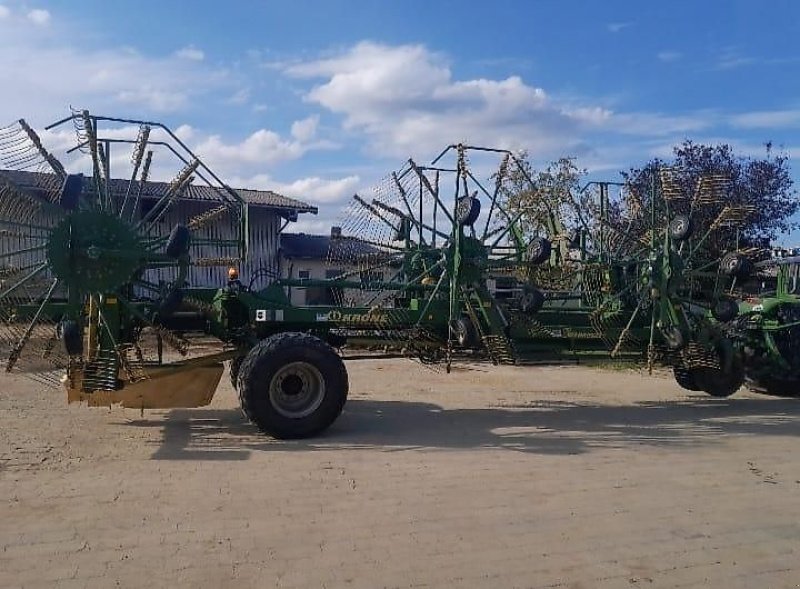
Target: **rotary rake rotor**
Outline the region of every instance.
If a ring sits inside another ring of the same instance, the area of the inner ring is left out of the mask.
[[[727,332],[727,325],[738,315],[738,305],[733,296],[737,285],[751,271],[753,259],[764,252],[738,247],[741,229],[753,211],[752,206],[731,200],[731,180],[719,175],[704,175],[665,168],[652,178],[649,194],[640,194],[631,184],[591,183],[583,191],[591,195],[580,200],[569,197],[577,224],[569,258],[560,270],[570,276],[572,292],[580,293],[581,305],[588,310],[589,323],[614,357],[624,353],[645,352],[650,368],[657,362],[672,366],[680,384],[718,396],[730,395],[743,383],[741,361]],[[620,189],[619,199],[611,199],[609,190],[613,185]],[[556,305],[562,295],[552,294],[548,298]]]
[[[448,368],[455,352],[480,352],[496,363],[515,363],[517,354],[508,336],[509,326],[523,317],[529,319],[542,304],[541,293],[528,285],[532,268],[550,258],[550,242],[542,238],[525,239],[520,227],[520,214],[511,214],[502,201],[502,187],[509,172],[525,170],[510,151],[453,144],[426,166],[411,159],[377,185],[369,196],[355,195],[345,213],[341,235],[334,241],[328,261],[334,266],[346,260],[358,266],[347,275],[360,274],[361,288],[340,291],[341,302],[354,306],[380,307],[390,320],[380,335],[388,344],[424,361],[446,361]],[[500,302],[491,286],[504,280],[506,298]]]
[[[191,297],[184,299],[185,287],[202,275],[220,274],[219,282],[224,283],[224,267],[243,261],[246,247],[246,213],[241,198],[194,155],[175,133],[160,123],[97,116],[83,110],[48,127],[49,139],[60,139],[65,124],[73,124],[77,141],[64,154],[66,165],[45,148],[41,137],[22,119],[0,130],[0,338],[6,373],[15,369],[52,385],[60,379],[57,371],[67,369],[70,390],[77,395],[118,390],[124,385],[147,380],[154,374],[153,361],[162,359],[164,343],[169,353],[179,358],[190,353],[189,341],[165,324],[181,304],[191,304]],[[116,148],[130,148],[130,157],[117,157]],[[171,182],[153,181],[171,175]],[[175,206],[191,197],[191,204]]]

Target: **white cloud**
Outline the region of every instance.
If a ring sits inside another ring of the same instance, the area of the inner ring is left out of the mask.
[[[197,147],[198,151],[204,154],[212,160],[223,160],[227,159],[240,160],[251,163],[272,163],[283,160],[296,158],[302,155],[303,149],[299,143],[285,140],[276,132],[265,129],[261,129],[253,133],[240,143],[236,144],[225,144],[218,135],[213,135]]]
[[[554,100],[540,88],[528,85],[518,75],[499,80],[485,79],[455,80],[444,58],[420,45],[389,46],[363,41],[340,55],[287,66],[284,71],[291,76],[303,79],[323,79],[308,91],[306,100],[343,116],[343,126],[348,131],[365,133],[381,153],[399,155],[433,150],[451,142],[464,140],[477,144],[485,144],[512,148],[527,147],[533,152],[572,145],[584,128],[591,128],[608,120],[613,113],[598,106],[575,105]]]
[[[685,115],[666,115],[658,113],[622,113],[613,115],[614,131],[628,135],[651,136],[663,136],[684,134],[709,128],[715,124],[717,117],[716,113],[709,111],[698,111]]]
[[[614,115],[610,110],[600,107],[581,107],[573,108],[565,107],[561,110],[575,120],[592,125],[598,126],[603,124],[609,122]]]
[[[177,111],[188,103],[188,97],[183,91],[177,90],[165,90],[146,84],[139,88],[122,90],[115,95],[118,101],[124,104],[137,105],[145,104],[152,110],[163,112],[170,111]]]
[[[264,128],[257,130],[238,142],[226,142],[220,135],[214,134],[198,141],[195,151],[213,168],[229,173],[240,174],[254,165],[264,166],[298,159],[313,150],[330,150],[338,147],[334,142],[316,138],[319,116],[313,115],[307,118],[296,121],[291,125],[291,136],[283,136],[278,132]]]
[[[0,5],[0,19],[2,19],[6,18],[10,16],[11,12],[9,8],[3,5]]]
[[[233,169],[244,164],[270,164],[300,158],[311,146],[295,139],[286,139],[276,132],[266,129],[260,129],[251,134],[242,141],[237,143],[227,143],[218,135],[212,135],[196,146],[198,154],[209,161],[210,165],[218,165]]]
[[[613,22],[607,24],[606,27],[609,32],[614,34],[619,32],[633,25],[633,22]]]
[[[14,91],[0,94],[0,110],[8,118],[25,117],[34,120],[48,120],[64,112],[67,105],[90,106],[94,111],[116,112],[122,111],[143,116],[149,113],[179,110],[197,102],[199,98],[228,86],[233,80],[234,74],[218,68],[209,68],[198,62],[181,59],[174,55],[157,56],[145,55],[134,49],[122,47],[90,48],[83,46],[82,40],[92,35],[78,35],[68,25],[41,27],[25,19],[4,31],[0,38],[0,80],[13,80]]]
[[[682,52],[666,50],[658,53],[657,56],[658,60],[667,63],[675,62],[681,59],[683,56]]]
[[[319,121],[319,115],[314,115],[305,119],[296,121],[291,125],[291,135],[298,141],[305,142],[311,140],[316,134]]]
[[[175,53],[176,57],[192,61],[204,61],[205,55],[203,51],[191,45],[186,47],[182,48]]]
[[[280,193],[296,198],[307,200],[313,203],[330,203],[339,202],[353,195],[360,182],[360,178],[356,176],[349,176],[333,180],[316,177],[303,178],[290,183],[282,184],[277,184],[275,190]]]
[[[730,70],[752,65],[756,63],[755,58],[740,56],[742,57],[726,57],[719,60],[716,67],[721,70]]]
[[[735,47],[726,47],[721,50],[717,56],[716,69],[721,70],[731,70],[753,65],[757,63],[756,59],[750,56],[742,55],[740,51]]]
[[[51,130],[37,129],[44,145],[71,172],[80,172],[91,175],[92,165],[90,154],[77,151],[67,155],[66,151],[76,146],[76,133],[72,124],[68,123]],[[153,128],[150,134],[150,149],[155,151],[149,176],[151,180],[166,181],[171,179],[186,165],[167,149],[156,142],[165,142],[172,143],[166,132],[158,128]],[[129,178],[132,171],[131,158],[134,148],[132,143],[125,144],[116,142],[111,147],[111,165],[112,175],[116,178]],[[100,139],[123,140],[129,142],[135,141],[139,135],[140,130],[137,125],[125,124],[116,125],[102,124],[99,134]],[[196,132],[188,125],[181,125],[172,130],[182,141],[190,141]]]
[[[331,219],[320,219],[306,215],[302,215],[297,222],[289,224],[285,231],[287,233],[303,233],[315,235],[329,235],[331,226],[335,224]]]
[[[190,125],[184,124],[176,128],[174,132],[181,140],[185,142],[190,140],[194,138],[195,134],[194,129]]]
[[[49,11],[42,9],[32,9],[27,14],[27,18],[35,24],[40,26],[47,25],[51,19],[51,15]]]
[[[796,127],[800,126],[800,110],[796,109],[786,109],[788,110],[757,111],[731,116],[731,125],[735,127],[750,129],[779,129],[789,127]]]
[[[241,88],[234,93],[227,101],[229,104],[236,105],[241,105],[245,104],[249,101],[250,97],[250,90],[247,88]]]
[[[234,187],[265,190],[271,190],[283,195],[316,205],[321,204],[328,204],[341,202],[350,197],[355,193],[361,181],[360,177],[356,175],[347,176],[342,178],[330,179],[315,177],[302,178],[289,182],[283,182],[275,180],[268,174],[259,174],[249,177],[232,177],[228,184]]]

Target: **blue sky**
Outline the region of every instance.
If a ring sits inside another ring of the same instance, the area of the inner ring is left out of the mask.
[[[210,2],[58,0],[36,2],[0,0],[0,107],[8,121],[24,116],[39,127],[66,114],[70,104],[100,113],[162,120],[177,129],[231,185],[274,189],[321,206],[320,217],[304,219],[298,229],[325,231],[351,194],[370,185],[409,156],[423,162],[447,143],[462,141],[529,151],[539,166],[562,155],[572,155],[597,178],[615,178],[618,171],[668,151],[686,136],[699,141],[732,143],[741,154],[759,155],[767,139],[798,157],[800,143],[800,3],[791,0],[713,2],[571,1],[392,1],[322,0]]]

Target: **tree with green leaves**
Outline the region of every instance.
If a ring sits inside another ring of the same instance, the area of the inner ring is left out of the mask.
[[[687,197],[684,201],[675,203],[676,212],[691,213],[697,234],[717,224],[724,225],[724,208],[748,210],[743,219],[727,228],[728,232],[737,232],[741,246],[765,246],[781,234],[791,231],[800,225],[795,216],[800,209],[800,205],[790,172],[788,156],[784,153],[775,153],[770,143],[765,144],[765,155],[756,158],[737,155],[732,147],[726,144],[710,145],[699,144],[687,140],[673,149],[673,157],[666,160],[656,158],[643,165],[622,173],[623,179],[644,207],[649,210],[652,187],[659,184],[661,170],[669,170],[671,182],[675,184],[675,188]],[[726,178],[726,188],[704,201],[695,197],[701,177]],[[660,199],[655,203],[656,215],[666,214],[664,202]],[[715,240],[708,240],[709,255],[724,253],[715,251]],[[726,228],[721,226],[719,234],[725,234]]]
[[[563,157],[550,163],[543,169],[538,171],[534,169],[527,152],[521,152],[516,156],[520,165],[513,168],[504,180],[501,195],[504,206],[513,216],[519,216],[520,227],[528,239],[537,236],[546,237],[562,248],[567,246],[565,239],[568,232],[579,224],[580,208],[589,203],[582,203],[581,185],[585,178],[586,170],[579,168],[574,157]]]
[[[528,237],[543,235],[555,240],[578,229],[596,235],[602,224],[612,230],[614,225],[624,226],[625,233],[646,240],[653,218],[658,226],[677,214],[690,214],[698,237],[711,228],[710,236],[702,241],[703,258],[723,256],[731,243],[738,242],[741,247],[766,245],[780,234],[788,232],[800,226],[797,217],[800,205],[790,172],[788,155],[774,152],[771,144],[766,144],[764,156],[756,158],[737,155],[729,144],[704,145],[687,140],[673,149],[673,158],[656,158],[622,173],[627,199],[609,202],[608,216],[614,221],[600,223],[596,191],[584,190],[586,171],[578,166],[575,158],[563,157],[537,172],[526,153],[520,154],[521,169],[513,171],[505,180],[502,193],[506,209],[520,215],[521,226]],[[711,193],[697,197],[701,177],[722,180]],[[669,174],[670,190],[684,197],[670,201],[668,211],[662,190],[665,170]],[[651,203],[652,194],[657,194],[656,203]]]

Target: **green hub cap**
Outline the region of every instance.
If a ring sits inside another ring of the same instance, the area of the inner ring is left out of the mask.
[[[115,289],[129,281],[141,266],[146,253],[134,229],[116,217],[100,211],[80,211],[67,216],[52,232],[47,249],[47,258],[53,274],[69,287],[79,290],[107,292]]]

